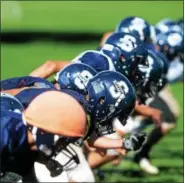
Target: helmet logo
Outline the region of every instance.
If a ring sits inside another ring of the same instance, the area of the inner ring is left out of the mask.
[[[139,18],[134,18],[131,22],[131,26],[129,26],[129,27],[131,31],[135,30],[138,31],[138,32],[140,36],[141,40],[144,40],[144,31],[143,30],[146,26],[145,21],[143,19]]]
[[[84,87],[86,87],[88,82],[93,76],[89,71],[85,70],[81,72],[77,72],[76,76],[74,80],[75,85],[80,89],[82,89],[82,90],[86,88]]]
[[[129,89],[127,85],[124,81],[118,81],[120,82],[114,81],[114,83],[109,89],[111,96],[115,99],[116,99],[115,107],[116,106],[117,108],[119,104],[125,97],[125,93],[126,95],[129,91]]]
[[[103,91],[104,89],[104,87],[100,79],[98,79],[92,82],[92,86],[96,94],[97,94]]]
[[[120,38],[118,45],[120,48],[121,46],[121,49],[125,51],[130,52],[135,48],[137,47],[136,41],[135,37],[134,37],[130,35],[125,35],[124,37]]]

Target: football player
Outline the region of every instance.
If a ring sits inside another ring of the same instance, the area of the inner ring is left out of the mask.
[[[166,72],[163,77],[164,85],[167,82],[172,82],[176,81],[181,80],[183,75],[183,71],[182,62],[177,61],[177,55],[183,61],[183,42],[182,31],[178,25],[174,22],[170,20],[164,20],[159,23],[157,27],[158,34],[153,38],[153,44],[145,38],[149,36],[148,31],[143,31],[144,39],[143,39],[146,43],[147,48],[151,50],[156,54],[160,56],[166,66]],[[174,123],[176,120],[179,113],[178,105],[176,101],[170,92],[168,86],[167,88],[167,84],[161,91],[157,98],[156,96],[149,106],[151,106],[161,110],[163,113],[163,122],[161,128],[157,128],[153,130],[149,136],[148,141],[146,144],[146,148],[143,148],[139,154],[135,158],[136,162],[140,162],[139,163],[142,169],[149,173],[156,174],[160,171],[156,167],[151,164],[149,160],[149,152],[154,144],[155,144],[169,131],[175,127]],[[130,33],[137,34],[141,34],[137,28],[130,31],[130,26],[126,26],[126,21],[125,23],[120,23],[117,30],[125,31],[125,28],[129,28]],[[174,59],[176,57],[175,61],[169,64],[169,60]],[[142,36],[138,36],[141,40],[142,40]],[[161,28],[161,30],[158,29]]]
[[[109,58],[104,52],[106,52],[107,46],[105,49],[105,47],[100,51],[89,50],[82,53],[72,60],[72,62],[78,63],[76,62],[84,63],[91,66],[92,67],[97,71],[108,70],[114,70],[118,71],[121,70],[121,73],[127,76],[128,74],[133,77],[128,79],[132,82],[131,78],[132,79],[136,80],[137,76],[135,72],[136,69],[139,63],[145,67],[147,66],[147,62],[145,60],[147,53],[146,49],[142,49],[144,46],[142,42],[130,35],[129,36],[125,35],[125,37],[120,37],[121,41],[117,42],[123,46],[116,48],[118,49],[114,49],[115,53],[112,55],[116,54],[118,60],[113,59],[115,60]],[[33,76],[44,78],[46,78],[60,71],[64,66],[65,65],[70,63],[71,62],[61,61],[48,61],[41,66],[33,70],[30,75]],[[161,113],[158,110],[150,108],[150,109],[145,107],[145,110],[143,110],[143,105],[141,110],[138,104],[135,109],[146,115],[153,118],[155,121],[160,122],[160,117]],[[126,62],[123,61],[126,60],[130,60]],[[130,62],[132,58],[132,62],[130,64]],[[123,38],[125,40],[122,42]],[[126,38],[126,43],[125,41]],[[132,42],[134,41],[135,43]],[[132,68],[133,70],[130,69]],[[139,78],[138,81],[139,83]]]
[[[141,66],[140,71],[143,73],[145,73],[145,77],[144,81],[145,81],[142,86],[141,90],[138,90],[137,93],[138,98],[141,98],[142,101],[155,96],[156,95],[158,91],[158,87],[163,83],[160,82],[162,75],[163,69],[163,65],[159,57],[155,56],[150,50],[149,53],[148,58],[149,64],[149,68],[142,68]],[[89,154],[88,160],[92,168],[95,168],[101,165],[118,157],[119,155],[120,154],[112,150],[111,150],[106,152],[104,156],[97,152],[93,152]],[[110,137],[115,138],[119,138],[123,136],[127,133],[128,133],[128,128],[130,132],[131,130],[131,129],[135,127],[135,123],[132,121],[128,120],[129,124],[123,125],[118,121],[120,120],[115,120],[113,124],[117,132],[117,135],[113,136]],[[135,117],[137,113],[138,114],[136,110],[135,111],[134,115]],[[156,125],[159,126],[159,124]]]
[[[148,105],[154,107],[155,107],[159,109],[163,112],[162,117],[162,122],[161,126],[157,128],[157,127],[153,129],[151,133],[149,135],[146,143],[143,147],[140,152],[137,153],[135,157],[135,161],[138,162],[142,169],[147,172],[151,174],[157,174],[159,173],[159,169],[153,165],[151,164],[149,154],[152,149],[153,145],[154,145],[163,137],[169,132],[173,129],[175,128],[175,122],[176,122],[179,115],[179,107],[177,101],[176,101],[171,93],[167,84],[171,82],[174,82],[182,79],[183,71],[183,66],[181,62],[180,63],[180,58],[182,61],[183,55],[183,38],[181,34],[182,33],[171,31],[167,32],[158,34],[156,39],[157,44],[156,48],[167,56],[168,60],[171,60],[167,69],[167,71],[165,75],[166,80],[166,84],[161,91],[158,96],[154,98],[152,102]],[[146,119],[145,122],[149,123],[150,120]]]
[[[111,58],[115,66],[116,70],[117,70],[127,76],[135,88],[137,93],[137,91],[140,87],[141,89],[145,78],[145,74],[144,74],[139,71],[141,67],[145,70],[146,70],[150,67],[149,66],[147,58],[148,52],[144,45],[144,43],[139,40],[139,38],[133,36],[127,33],[114,33],[106,40],[104,45],[102,45],[101,51],[107,55]],[[160,123],[161,118],[160,120],[161,113],[159,110],[143,105],[138,105],[139,103],[136,106],[135,110],[141,114],[149,117],[153,119],[155,122]],[[134,63],[139,63],[134,65],[136,66],[131,65]]]
[[[167,79],[169,83],[180,81],[184,80],[183,79],[183,70],[184,54],[183,50],[184,46],[184,41],[183,34],[179,33],[181,32],[171,31],[167,31],[169,32],[158,34],[156,39],[157,49],[161,52],[165,54],[169,61],[169,67],[167,75]]]
[[[51,90],[47,92],[40,95],[33,99],[31,103],[25,109],[20,101],[16,98],[8,94],[1,93],[1,144],[0,149],[2,161],[1,172],[1,179],[5,181],[20,181],[18,180],[10,180],[12,174],[10,172],[15,172],[19,174],[21,173],[25,174],[26,173],[24,169],[28,167],[21,167],[22,171],[20,172],[20,166],[25,165],[21,160],[22,159],[26,160],[23,155],[29,155],[30,151],[38,150],[45,153],[46,151],[46,146],[51,147],[54,139],[52,134],[68,136],[75,138],[83,137],[85,135],[86,125],[86,117],[84,112],[81,106],[70,96],[66,94],[56,91]],[[73,117],[71,117],[71,114],[66,112],[68,110],[70,113],[69,109],[73,111]],[[53,120],[52,127],[49,122],[51,119],[51,115]],[[59,100],[66,103],[57,104]],[[45,114],[40,116],[37,114]],[[73,121],[73,125],[69,122]],[[21,178],[20,176],[13,178]],[[48,106],[48,102],[50,103]]]
[[[108,103],[111,102],[111,96],[103,97],[106,93],[107,94],[110,92],[105,92],[102,87],[101,95],[102,99],[101,101],[100,98],[95,98],[99,96],[94,95],[96,94],[91,95],[92,92],[94,87],[101,89],[101,88],[98,84],[98,82],[94,82],[97,80],[92,81],[92,83],[97,83],[94,85],[88,84],[89,97],[89,101],[91,101],[93,105],[100,108],[101,109],[97,111],[98,113],[94,113],[95,116],[97,116],[96,119],[97,123],[102,117],[106,118],[103,120],[108,120],[113,114],[114,113],[117,115],[113,109],[114,108],[110,109],[113,110],[111,115],[106,113],[110,110],[106,107],[108,107]],[[73,77],[73,73],[67,72],[68,69],[68,71],[70,70],[69,65],[66,70],[64,68],[65,72],[60,72],[59,76],[60,80],[59,80],[62,85],[66,85],[68,83],[72,81],[73,83],[73,88],[76,84],[79,88],[83,88],[83,87],[86,82],[84,82],[89,76],[90,76],[86,70],[85,71],[87,72],[82,72],[82,74],[76,71],[77,73],[77,75],[75,79]],[[114,78],[117,77],[117,79],[121,79],[129,83],[128,80],[118,73],[115,72],[111,73],[110,71],[106,71],[109,73],[101,73],[96,77],[95,77],[100,83],[101,79],[99,78],[102,78],[102,83],[106,83],[103,86],[108,88],[111,87],[111,82],[113,83],[116,82],[110,79],[109,79],[107,84],[107,76],[112,76],[112,79],[116,79]],[[110,144],[110,140],[104,138],[104,141],[103,141],[99,139],[98,141],[94,141],[95,146],[103,148],[112,147],[116,148],[117,147],[122,147],[121,142],[122,144],[122,140],[117,141],[120,143],[115,143],[116,141],[112,141],[112,145]],[[107,125],[96,123],[99,124],[95,127],[95,131],[99,134],[103,133],[105,130],[103,127]],[[131,101],[133,105],[134,104],[132,100],[130,99],[134,97],[133,93],[133,89],[131,89],[129,93],[129,97],[125,97],[129,98],[130,102],[126,102],[129,104]],[[98,103],[96,102],[101,102],[99,101],[103,102],[100,106],[96,104]],[[102,125],[102,129],[98,132],[98,126],[100,128]],[[118,94],[120,93],[114,93],[119,99]],[[107,99],[106,100],[104,105],[103,106],[104,100],[103,98]],[[79,64],[73,64],[70,66],[74,66]],[[121,109],[126,109],[126,108],[122,106]],[[134,137],[140,139],[138,138],[144,139],[141,137]],[[67,74],[69,79],[66,78]],[[131,85],[132,84],[129,84],[129,89]],[[87,78],[83,79],[83,77],[87,77]],[[101,143],[103,145],[97,145]],[[119,107],[117,110],[120,111]],[[109,129],[110,130],[111,130],[109,127],[106,131]],[[72,71],[75,71],[73,68]],[[125,84],[122,86],[126,86]],[[104,113],[100,113],[102,111],[103,112]],[[137,145],[141,145],[140,143]],[[118,91],[121,92],[121,90]],[[102,92],[104,91],[104,93],[104,94]],[[103,111],[103,109],[106,111]]]

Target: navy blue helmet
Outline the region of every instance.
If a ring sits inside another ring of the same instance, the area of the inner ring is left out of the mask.
[[[166,19],[163,19],[156,24],[155,28],[156,28],[158,32],[163,33],[170,32],[168,31],[173,31],[182,33],[182,29],[181,28],[179,24],[178,26],[178,23],[169,18],[164,18]]]
[[[163,67],[164,71],[164,74],[168,74],[167,73],[169,66],[169,61],[165,55],[165,54],[157,50],[155,46],[157,45],[153,44],[147,44],[146,42],[146,45],[147,49],[155,53],[162,61],[164,65],[164,69]]]
[[[148,53],[146,48],[144,42],[141,42],[138,38],[134,37],[128,33],[114,33],[107,39],[105,43],[102,47],[102,51],[106,54],[112,59],[115,69],[119,72],[126,76],[135,87],[135,74],[139,64],[147,67],[148,63],[146,58]]]
[[[145,20],[139,17],[131,16],[132,17],[128,17],[122,20],[118,25],[116,29],[116,32],[124,32],[134,34],[132,35],[137,36],[143,41],[148,41],[146,42],[150,41],[151,32],[150,28],[151,28],[148,22]]]
[[[76,57],[71,61],[74,63],[82,63],[86,64],[90,66],[98,72],[106,70],[114,70],[114,67],[112,62],[110,58],[106,55],[100,51],[94,50],[88,50],[84,52],[83,52]]]
[[[125,121],[134,109],[136,100],[135,91],[132,85],[126,77],[119,73],[115,71],[102,71],[95,76],[91,79],[89,81],[87,85],[88,97],[88,98],[90,105],[94,106],[94,108],[93,117],[98,124],[105,122],[108,120],[119,116],[121,112],[124,112],[124,118],[122,115],[122,122],[125,123]]]
[[[157,54],[149,50],[148,52],[148,56],[149,68],[147,68],[139,67],[139,71],[143,77],[142,87],[137,90],[136,91],[138,97],[143,103],[147,98],[154,97],[158,92],[160,87],[162,87],[162,83],[163,84],[161,79],[164,73],[164,64],[159,56],[157,56]]]
[[[174,58],[178,56],[182,59],[183,59],[184,49],[184,39],[183,35],[180,32],[170,31],[169,32],[163,33],[158,34],[156,38],[156,44],[158,45],[159,49],[159,51],[163,52],[167,57],[169,61],[173,60]]]
[[[1,93],[1,110],[4,110],[16,112],[20,113],[23,112],[24,108],[20,101],[15,97],[11,95],[3,93]]]
[[[92,77],[96,75],[96,71],[91,67],[85,64],[79,63],[74,63],[69,65],[64,68],[58,73],[57,74],[55,78],[58,83],[59,83],[60,87],[60,89],[70,89],[78,92],[85,95],[86,93],[87,95],[87,89],[86,87],[88,82]]]

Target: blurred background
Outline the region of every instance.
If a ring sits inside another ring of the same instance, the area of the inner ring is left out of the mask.
[[[71,1],[67,2],[55,1],[6,1],[1,1],[1,79],[18,76],[28,75],[33,69],[48,60],[70,60],[83,51],[90,49],[95,49],[98,47],[102,34],[108,31],[113,31],[120,20],[128,16],[139,16],[147,20],[149,23],[154,24],[163,18],[171,18],[175,20],[183,17],[183,1],[121,1],[114,2],[108,1]],[[183,86],[182,82],[171,85],[173,92],[180,104],[181,108],[181,115],[178,120],[177,128],[171,134],[155,147],[152,153],[153,164],[159,167],[161,171],[159,175],[155,176],[148,175],[140,171],[139,167],[130,160],[130,155],[122,161],[120,165],[115,167],[109,164],[100,168],[104,173],[97,177],[97,181],[110,182],[183,182]]]

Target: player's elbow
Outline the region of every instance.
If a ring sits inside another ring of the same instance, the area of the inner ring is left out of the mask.
[[[56,66],[57,68],[56,63],[56,62],[49,60],[47,61],[46,61],[44,65],[46,66],[44,67],[48,69],[46,70],[53,70],[51,71],[56,72]]]

